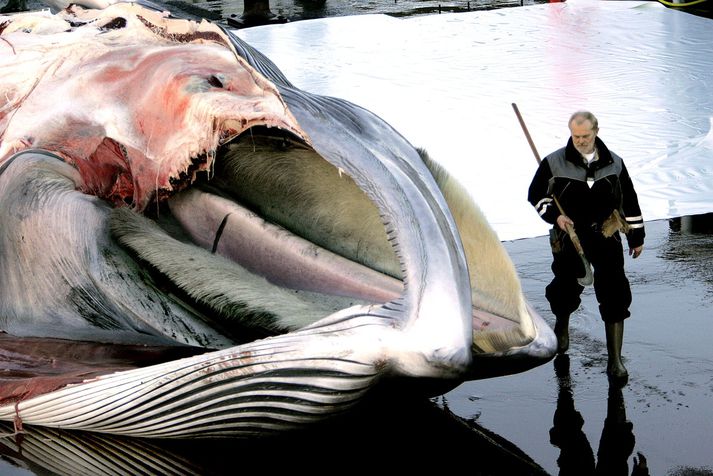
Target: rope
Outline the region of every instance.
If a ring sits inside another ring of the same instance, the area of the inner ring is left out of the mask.
[[[682,3],[678,3],[670,2],[666,0],[658,0],[660,3],[666,6],[671,7],[686,7],[691,6],[705,2],[706,0],[695,0],[690,2]]]

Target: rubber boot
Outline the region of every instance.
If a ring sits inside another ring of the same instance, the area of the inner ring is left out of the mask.
[[[557,339],[557,352],[562,354],[568,351],[569,345],[569,315],[565,316],[556,316],[556,322],[554,327],[554,331]]]
[[[622,361],[621,354],[623,341],[624,321],[612,322],[605,323],[605,328],[608,357],[607,374],[612,382],[616,384],[625,385],[628,379],[628,373]]]

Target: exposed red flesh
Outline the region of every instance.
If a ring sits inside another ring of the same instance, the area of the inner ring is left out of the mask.
[[[130,17],[131,5],[123,4],[103,10],[85,11],[75,7],[72,12],[80,21],[95,20],[70,32],[30,35],[14,30],[12,23],[1,33],[6,46],[0,53],[3,76],[0,83],[0,162],[17,151],[31,147],[44,149],[58,154],[79,170],[84,180],[83,191],[106,199],[115,204],[131,203],[140,211],[155,197],[164,197],[194,180],[197,173],[210,169],[215,151],[222,142],[254,126],[278,127],[310,142],[287,108],[275,86],[236,55],[223,33],[215,26],[165,18],[158,14],[152,17]],[[113,23],[120,14],[129,19],[125,27],[106,31],[101,25]]]
[[[113,372],[161,363],[205,352],[206,349],[181,346],[173,347],[165,346],[123,345],[72,341],[60,339],[16,337],[0,332],[0,406],[16,402],[56,390],[70,384]]]

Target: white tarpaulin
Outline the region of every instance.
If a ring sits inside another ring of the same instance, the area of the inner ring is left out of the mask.
[[[527,189],[537,164],[510,104],[518,104],[541,157],[564,145],[569,136],[567,120],[576,109],[590,109],[600,121],[600,136],[610,149],[622,156],[635,183],[646,221],[713,211],[713,21],[667,8],[655,2],[572,0],[565,2],[486,11],[413,17],[402,19],[381,15],[336,17],[239,30],[237,34],[272,59],[296,86],[315,93],[344,98],[376,112],[417,146],[423,147],[465,184],[503,240],[543,235],[548,228],[526,200]]]

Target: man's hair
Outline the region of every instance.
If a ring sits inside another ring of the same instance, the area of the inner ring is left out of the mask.
[[[568,127],[574,122],[579,125],[586,121],[590,121],[592,125],[594,131],[598,131],[598,121],[594,114],[588,111],[581,110],[572,114],[568,122]]]

